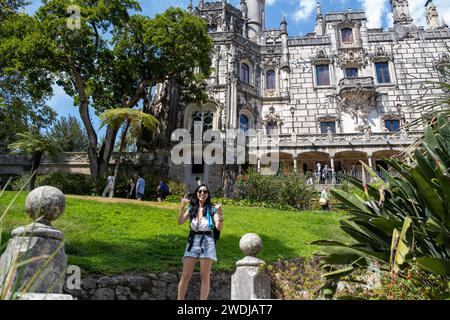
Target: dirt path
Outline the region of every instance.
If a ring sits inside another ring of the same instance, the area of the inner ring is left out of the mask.
[[[141,201],[129,199],[103,197],[85,196],[67,195],[67,198],[73,199],[86,200],[94,201],[102,203],[119,203],[139,205],[162,208],[165,209],[176,209],[180,207],[179,204],[173,203],[161,202]]]

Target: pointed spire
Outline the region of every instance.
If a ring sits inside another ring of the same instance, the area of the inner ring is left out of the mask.
[[[317,16],[316,19],[322,18],[322,14],[320,1],[318,0],[317,0],[316,5]]]
[[[248,9],[247,5],[246,0],[240,0],[240,9],[242,13],[242,16],[245,18],[247,18],[248,14]]]
[[[282,20],[280,24],[281,28],[281,34],[286,34],[287,32],[287,23],[285,15],[283,15]]]
[[[321,7],[320,1],[318,0],[316,3],[317,12],[315,28],[314,29],[314,33],[318,36],[323,36],[324,34],[324,25]]]
[[[190,0],[188,6],[188,8],[187,8],[190,13],[192,13],[193,9],[193,5],[192,0]]]
[[[204,0],[200,0],[199,3],[200,8],[203,8],[204,4]]]

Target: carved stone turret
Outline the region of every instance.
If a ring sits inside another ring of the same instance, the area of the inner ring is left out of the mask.
[[[314,30],[315,35],[318,36],[323,36],[325,32],[325,26],[321,8],[320,1],[317,1],[316,8],[316,22]]]
[[[261,35],[264,28],[264,14],[265,0],[247,0],[248,16],[249,21],[248,22],[248,35],[250,40],[256,43],[258,42],[258,39]]]
[[[439,20],[439,15],[436,6],[433,2],[432,0],[428,0],[425,5],[426,11],[426,18],[428,26],[431,29],[437,29],[441,27],[443,27],[442,26]]]

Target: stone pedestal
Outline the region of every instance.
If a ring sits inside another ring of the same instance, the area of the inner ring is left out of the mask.
[[[246,256],[246,257],[236,263],[236,272],[232,275],[231,288],[231,300],[247,300],[270,299],[271,295],[271,284],[270,277],[260,268],[264,261],[260,259],[256,258],[256,254],[261,250],[262,246],[261,238],[255,234],[245,234],[240,241],[240,248]]]
[[[28,215],[36,221],[27,226],[17,228],[12,231],[12,236],[7,248],[0,259],[0,284],[11,284],[5,288],[10,294],[20,291],[35,293],[58,294],[62,293],[67,263],[67,258],[64,248],[64,234],[52,226],[50,221],[57,219],[63,212],[65,208],[65,197],[61,191],[52,187],[41,187],[31,192],[28,196],[26,202],[26,210]]]

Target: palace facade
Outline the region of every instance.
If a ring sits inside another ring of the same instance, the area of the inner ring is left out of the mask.
[[[206,103],[181,104],[179,110],[177,127],[191,129],[196,123],[205,129],[214,129],[225,133],[229,128],[245,132],[250,129],[256,129],[259,141],[269,141],[277,145],[281,168],[285,170],[292,168],[302,173],[314,172],[326,165],[330,172],[327,183],[336,183],[335,172],[360,171],[360,159],[376,170],[379,166],[391,170],[382,159],[397,155],[423,133],[422,127],[409,127],[410,123],[422,116],[422,111],[417,106],[424,96],[443,94],[438,88],[426,88],[427,81],[441,81],[439,66],[449,63],[450,28],[439,18],[437,8],[430,0],[424,9],[428,23],[426,27],[416,26],[410,14],[407,0],[390,0],[394,24],[389,30],[367,28],[367,14],[362,11],[348,11],[323,13],[318,1],[315,28],[306,36],[289,36],[287,20],[283,18],[278,29],[265,29],[265,0],[241,0],[239,9],[224,1],[210,3],[202,1],[194,8],[191,3],[189,10],[207,21],[210,34],[214,41],[214,48],[211,54],[214,71],[207,83],[209,99]],[[209,165],[203,162],[191,165],[170,165],[170,174],[193,187],[197,178],[213,187],[221,187],[229,174],[225,172],[226,166],[217,164]],[[255,158],[254,166],[261,170],[262,153],[256,152],[250,156]],[[240,165],[238,170],[246,169],[249,165]],[[157,96],[162,90],[161,85],[157,90]]]

